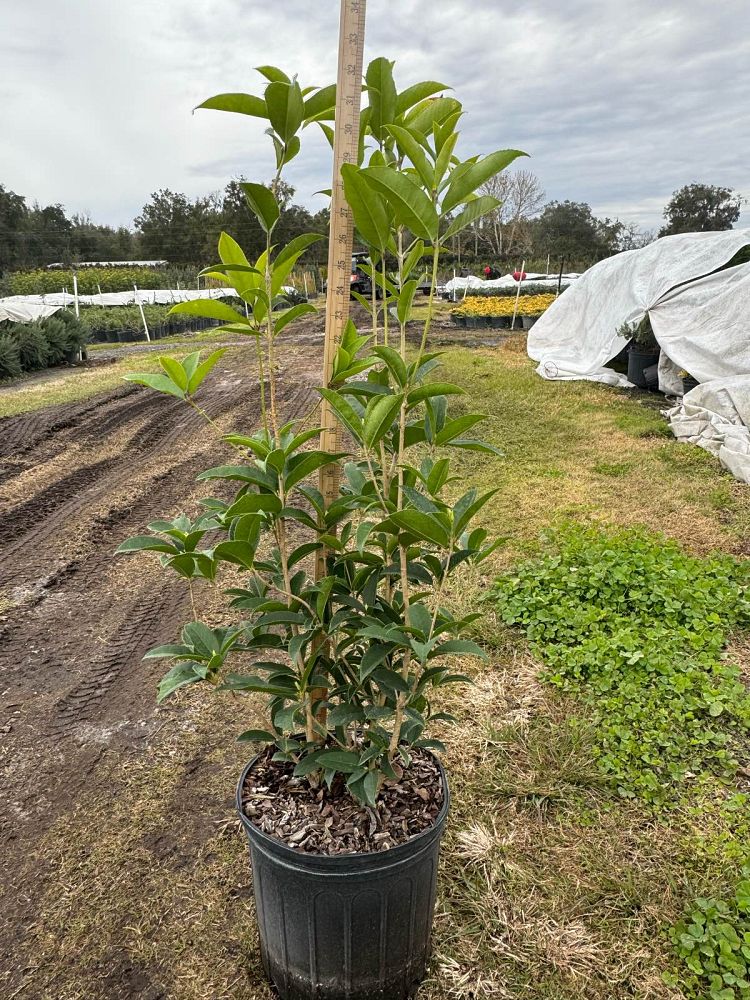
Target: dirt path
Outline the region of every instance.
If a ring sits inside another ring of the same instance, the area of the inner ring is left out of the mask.
[[[34,844],[96,778],[95,766],[104,752],[140,753],[158,725],[150,676],[160,672],[142,664],[143,653],[154,644],[172,640],[187,616],[187,588],[142,559],[113,558],[114,549],[125,537],[142,531],[149,519],[195,511],[197,498],[216,491],[208,484],[196,484],[196,474],[225,458],[225,448],[199,416],[178,401],[130,385],[80,403],[63,405],[0,421],[0,744],[2,755],[0,775],[0,837],[4,858],[2,886],[6,916],[14,915],[8,939],[0,942],[0,969],[10,970],[26,923],[33,922],[35,899],[24,861],[33,855]],[[203,406],[224,429],[253,430],[259,419],[257,392],[249,394],[252,349],[228,353],[207,385]],[[280,356],[280,402],[285,419],[305,416],[313,406],[318,367],[309,347],[296,346]]]

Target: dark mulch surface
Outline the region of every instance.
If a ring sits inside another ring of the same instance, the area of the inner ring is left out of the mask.
[[[440,773],[435,757],[422,750],[413,751],[412,763],[399,780],[384,783],[375,809],[364,807],[350,796],[340,775],[336,779],[331,790],[324,786],[313,790],[305,778],[294,778],[292,764],[270,760],[275,748],[268,748],[246,778],[242,796],[244,813],[260,830],[305,853],[327,855],[380,852],[404,843],[432,826],[443,804],[444,792]]]

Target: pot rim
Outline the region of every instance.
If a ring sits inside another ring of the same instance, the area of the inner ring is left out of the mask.
[[[368,859],[377,859],[383,863],[382,867],[387,867],[390,861],[396,862],[403,854],[410,854],[417,850],[436,834],[441,835],[450,805],[450,794],[446,774],[441,761],[431,750],[424,750],[436,761],[443,790],[443,802],[437,816],[431,825],[408,840],[383,851],[349,852],[344,854],[332,855],[301,851],[278,838],[265,833],[245,815],[242,806],[242,792],[246,777],[263,752],[256,754],[243,768],[236,788],[235,803],[242,824],[248,834],[252,831],[252,836],[265,850],[281,854],[293,861],[325,864],[330,862],[332,867],[338,868],[347,861],[360,864]]]

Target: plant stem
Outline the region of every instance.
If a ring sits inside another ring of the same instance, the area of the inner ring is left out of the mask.
[[[386,262],[385,255],[383,255],[381,263],[382,263],[382,269],[383,285],[382,289],[383,315],[384,345],[389,347],[389,338],[388,334],[389,330],[389,321],[387,299],[387,289],[385,284],[386,276]]]
[[[425,350],[429,330],[432,323],[434,296],[437,279],[439,256],[440,249],[439,244],[435,244],[433,248],[433,261],[427,313],[420,345],[418,357],[418,362],[420,362]]]

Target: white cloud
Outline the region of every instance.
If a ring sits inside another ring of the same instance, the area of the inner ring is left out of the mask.
[[[464,0],[434,4],[369,0],[366,58],[385,54],[394,59],[400,87],[426,77],[452,84],[467,110],[462,150],[472,152],[511,146],[527,150],[549,198],[589,201],[595,211],[654,227],[672,190],[694,180],[746,188],[750,135],[744,124],[750,91],[750,17],[744,0],[724,0],[719,4],[600,0],[531,0],[524,5],[474,4]],[[339,4],[280,0],[272,5],[254,0],[107,0],[28,0],[22,5],[5,5],[0,50],[0,126],[3,135],[0,183],[40,202],[63,202],[69,211],[89,211],[96,220],[129,224],[153,191],[163,186],[195,196],[222,187],[236,173],[262,179],[271,173],[271,159],[259,121],[210,112],[191,113],[192,107],[215,92],[258,89],[261,80],[251,67],[268,62],[298,72],[303,83],[323,84],[334,80]],[[329,150],[321,136],[310,140],[288,174],[302,201],[319,206],[311,193],[330,184]]]

